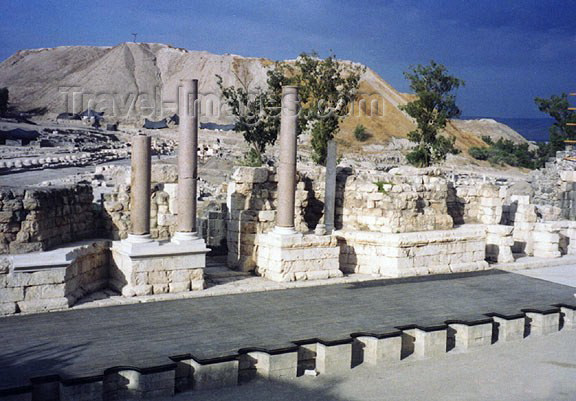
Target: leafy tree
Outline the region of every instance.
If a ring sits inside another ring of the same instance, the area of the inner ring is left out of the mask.
[[[281,103],[282,85],[298,85],[301,107],[298,117],[298,133],[307,132],[311,134],[314,161],[319,164],[325,164],[327,144],[338,131],[340,121],[346,114],[348,104],[355,99],[362,68],[343,64],[333,54],[322,61],[315,52],[301,54],[293,65],[278,61],[267,74],[267,88],[264,90],[257,88],[253,93],[249,93],[249,83],[237,76],[242,87],[224,87],[221,77],[217,75],[218,86],[236,118],[235,130],[243,133],[245,140],[252,145],[254,152],[263,153],[267,145],[276,142],[280,121],[279,114]],[[254,161],[254,153],[249,158]]]
[[[245,140],[251,147],[245,158],[245,162],[251,165],[262,164],[262,155],[268,145],[274,144],[277,138],[280,123],[279,114],[280,95],[274,89],[288,83],[282,73],[282,69],[278,68],[268,72],[267,89],[256,88],[252,91],[250,88],[251,82],[248,76],[235,75],[241,86],[237,87],[232,86],[224,87],[222,76],[216,75],[217,84],[235,119],[235,130],[242,133]]]
[[[299,93],[302,106],[299,121],[300,130],[304,132],[310,132],[313,151],[312,159],[318,164],[324,165],[326,160],[327,143],[339,132],[339,123],[345,116],[348,110],[347,108],[351,101],[355,100],[358,87],[363,68],[340,63],[333,54],[322,60],[316,52],[302,53],[297,60],[292,71],[292,82],[300,87]]]
[[[567,93],[562,93],[560,96],[554,95],[547,99],[536,97],[535,101],[540,111],[549,114],[555,121],[553,125],[549,128],[549,142],[548,146],[543,146],[541,152],[544,158],[553,157],[557,151],[565,150],[564,140],[572,140],[576,139],[576,127],[567,125],[569,123],[576,123],[576,112],[572,110],[568,110],[570,106]]]
[[[425,167],[446,158],[447,153],[455,153],[459,151],[454,147],[455,137],[448,138],[438,134],[444,129],[449,119],[460,115],[460,111],[455,102],[455,95],[451,92],[464,85],[464,81],[452,76],[448,75],[446,67],[433,61],[427,66],[419,65],[404,73],[405,77],[410,81],[410,86],[417,96],[417,99],[400,107],[416,121],[417,128],[408,134],[408,139],[418,145],[406,156],[410,163],[419,167]]]
[[[0,88],[0,115],[5,115],[7,112],[8,108],[9,96],[9,92],[8,88],[4,87],[5,88]]]

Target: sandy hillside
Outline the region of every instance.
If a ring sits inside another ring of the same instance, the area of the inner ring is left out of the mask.
[[[44,108],[52,116],[65,111],[79,112],[92,104],[96,109],[105,110],[109,119],[127,123],[141,124],[143,118],[158,119],[171,115],[174,111],[178,82],[184,78],[198,78],[200,83],[200,92],[207,101],[203,106],[203,115],[200,121],[227,124],[233,121],[221,105],[215,74],[222,75],[225,85],[239,85],[239,78],[254,88],[265,86],[266,72],[272,65],[271,61],[259,58],[248,58],[229,54],[217,55],[206,52],[181,49],[162,44],[144,43],[124,43],[113,47],[73,46],[20,51],[0,64],[0,87],[9,87],[11,103],[21,110]],[[372,70],[367,68],[360,82],[360,100],[355,104],[354,111],[343,121],[338,140],[347,147],[360,150],[365,145],[388,142],[392,138],[404,138],[414,127],[414,122],[397,107],[409,101],[410,95],[399,93]],[[504,136],[519,142],[523,140],[521,136],[503,124],[482,120],[452,122],[447,128],[447,133],[457,137],[457,146],[464,151],[472,146],[483,146],[482,135]],[[367,142],[360,143],[354,139],[352,132],[356,124],[364,124],[371,136]],[[76,108],[72,110],[72,91],[84,93],[74,97]]]

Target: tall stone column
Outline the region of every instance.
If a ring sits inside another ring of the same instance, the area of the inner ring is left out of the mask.
[[[327,145],[326,173],[325,176],[325,189],[324,212],[324,221],[326,233],[331,234],[334,229],[335,209],[336,187],[336,176],[337,154],[337,146],[335,140],[330,140]]]
[[[196,217],[197,207],[197,159],[198,137],[199,110],[198,105],[198,80],[185,79],[180,81],[179,94],[179,129],[178,162],[178,228],[173,239],[177,241],[197,239]]]
[[[282,91],[281,117],[280,138],[280,156],[278,172],[278,200],[275,232],[283,234],[292,234],[296,233],[294,226],[295,198],[296,176],[296,157],[297,139],[296,135],[297,125],[298,103],[298,88],[294,86],[283,86]]]
[[[131,148],[132,152],[131,157],[131,222],[132,227],[128,240],[132,242],[146,242],[150,241],[150,208],[151,166],[151,137],[144,135],[138,135],[133,138]]]

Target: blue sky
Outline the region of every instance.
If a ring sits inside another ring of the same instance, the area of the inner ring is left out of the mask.
[[[316,1],[312,0],[284,1],[182,1],[125,0],[105,1],[0,0],[0,61],[20,49],[72,45],[112,45],[132,40],[132,32],[138,32],[138,41],[166,43],[189,49],[281,59],[294,58],[301,52],[315,50],[325,57],[331,49],[338,58],[358,61],[372,68],[400,91],[410,91],[402,74],[411,64],[427,63],[432,59],[446,65],[451,73],[466,81],[466,86],[458,91],[458,102],[465,115],[504,117],[542,117],[532,101],[535,96],[545,97],[563,92],[576,91],[576,0],[466,0]]]

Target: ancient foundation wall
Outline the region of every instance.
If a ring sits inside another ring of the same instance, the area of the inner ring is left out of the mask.
[[[350,169],[339,169],[337,176],[336,207],[336,228],[347,231],[366,231],[395,233],[449,229],[453,227],[452,217],[448,213],[447,203],[448,191],[447,181],[434,170],[416,170],[414,175],[402,175],[375,171],[355,173]],[[275,173],[273,169],[240,167],[236,170],[228,187],[227,205],[229,212],[227,232],[228,254],[228,266],[245,271],[253,270],[256,266],[257,252],[256,235],[271,231],[275,224],[276,195],[277,185]],[[325,188],[325,176],[322,168],[313,168],[298,171],[295,212],[295,228],[301,232],[310,232],[323,220],[323,203]]]
[[[178,221],[177,200],[177,166],[170,164],[154,163],[152,170],[151,208],[150,215],[150,234],[153,239],[164,240],[170,239],[176,230]],[[103,236],[116,240],[126,238],[130,230],[130,184],[124,183],[117,186],[113,192],[102,194],[102,203],[101,216],[103,227]],[[207,246],[211,248],[215,254],[226,254],[226,227],[227,209],[223,202],[212,201],[208,203],[199,201],[198,206],[198,213],[197,226],[199,234],[205,239]],[[128,171],[125,177],[129,177]]]
[[[27,313],[65,309],[72,305],[83,296],[107,287],[108,282],[110,254],[108,241],[97,241],[46,252],[42,254],[41,261],[36,254],[7,256],[0,257],[0,315],[11,314],[21,312]]]
[[[373,274],[388,277],[402,277],[481,270],[486,269],[488,264],[485,260],[486,232],[483,225],[467,225],[451,230],[442,230],[423,232],[401,233],[381,233],[362,231],[340,231],[336,232],[341,251],[340,256],[340,269],[347,273],[356,273]]]
[[[0,253],[8,253],[15,254],[46,250],[62,244],[92,237],[97,234],[96,216],[93,210],[93,195],[91,186],[82,184],[63,187],[0,188]]]

